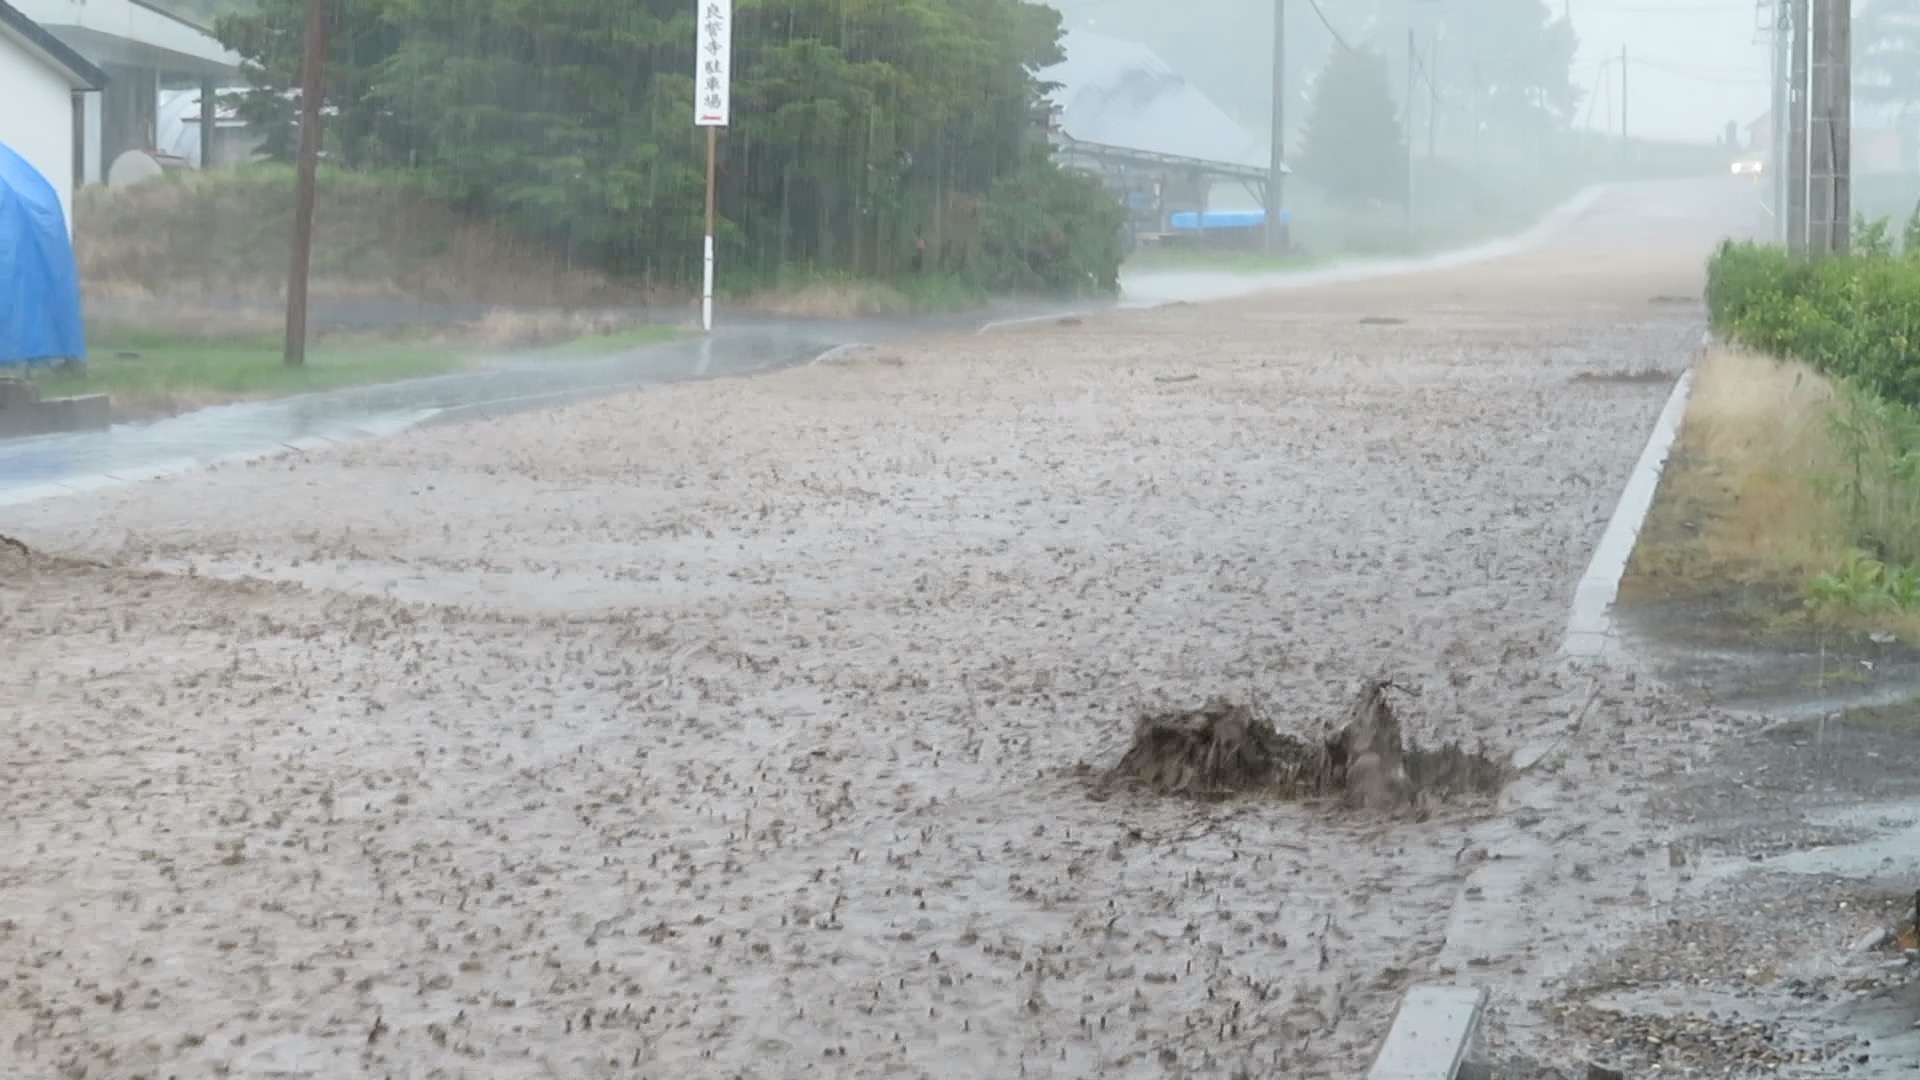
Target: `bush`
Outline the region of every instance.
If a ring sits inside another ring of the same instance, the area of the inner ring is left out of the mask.
[[[1022,167],[996,181],[981,203],[978,256],[967,260],[966,279],[991,293],[1040,293],[1082,296],[1116,293],[1119,269],[1124,255],[1121,237],[1126,214],[1120,203],[1093,176],[1061,168],[1043,153],[1033,153]]]
[[[1896,252],[1886,223],[1857,223],[1859,241],[1855,254],[1812,261],[1800,259],[1777,247],[1730,241],[1723,244],[1710,261],[1706,297],[1713,329],[1724,338],[1779,357],[1802,360],[1823,373],[1907,406],[1920,406],[1920,243],[1920,210],[1904,231],[1907,242]]]
[[[1805,363],[1835,381],[1838,392],[1828,431],[1842,461],[1828,482],[1857,555],[1807,583],[1809,601],[1817,610],[1920,609],[1920,481],[1920,210],[1915,210],[1896,245],[1888,223],[1857,220],[1852,254],[1809,261],[1772,246],[1726,241],[1710,260],[1706,296],[1712,326],[1723,337],[1760,352]]]

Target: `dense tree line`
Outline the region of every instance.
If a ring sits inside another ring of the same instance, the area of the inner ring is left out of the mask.
[[[1094,179],[1058,170],[1046,150],[1041,69],[1059,59],[1059,19],[1052,9],[1020,0],[735,0],[732,127],[725,132],[720,172],[721,244],[731,265],[764,274],[785,266],[884,277],[918,266],[996,289],[1111,289],[1117,271],[1120,210]],[[703,224],[704,133],[692,126],[696,4],[687,0],[334,0],[329,4],[326,150],[330,164],[353,170],[415,170],[464,208],[514,225],[607,270],[687,280],[694,274]],[[255,90],[241,106],[283,157],[294,143],[303,0],[262,0],[257,11],[222,17],[217,34],[245,58]]]

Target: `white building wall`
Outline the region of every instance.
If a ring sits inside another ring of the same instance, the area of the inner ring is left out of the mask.
[[[40,171],[58,192],[69,235],[72,230],[74,135],[72,90],[65,77],[36,54],[27,51],[11,37],[0,33],[0,103],[0,140]]]

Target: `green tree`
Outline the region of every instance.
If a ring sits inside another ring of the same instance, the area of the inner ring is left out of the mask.
[[[1295,164],[1302,178],[1322,186],[1334,199],[1351,203],[1402,200],[1406,193],[1407,167],[1403,127],[1389,86],[1388,66],[1384,58],[1372,51],[1336,49],[1315,81]]]
[[[703,213],[704,135],[692,122],[694,6],[683,0],[338,0],[327,69],[328,153],[350,168],[413,166],[468,211],[494,218],[603,269],[685,280],[696,271]],[[1057,12],[1023,0],[735,0],[732,127],[723,134],[719,181],[725,265],[764,271],[798,267],[884,276],[901,270],[927,232],[938,251],[959,252],[940,267],[982,283],[1007,278],[1006,235],[986,243],[992,215],[947,215],[956,195],[975,207],[1014,174],[1057,168],[1032,162],[1039,69],[1059,59]],[[222,38],[247,58],[255,89],[246,103],[284,150],[290,147],[303,0],[263,0],[258,12],[221,21]],[[1063,181],[1044,188],[1050,198],[1082,199],[1074,229],[1096,227],[1106,196],[1094,186]],[[1084,273],[1060,269],[1057,287],[1077,287]]]
[[[402,42],[403,30],[389,16],[390,0],[330,0],[325,9],[326,59],[323,75],[326,150],[331,163],[357,168],[410,163],[414,159],[418,134],[396,125],[394,117],[370,104],[382,68]],[[304,35],[304,0],[259,0],[251,10],[222,15],[212,26],[220,42],[243,57],[242,71],[252,88],[237,104],[239,115],[265,139],[264,152],[281,161],[291,160],[298,145],[298,117]]]
[[[1527,134],[1568,124],[1583,96],[1570,75],[1579,42],[1568,20],[1556,16],[1545,0],[1475,0],[1435,6],[1436,25],[1430,30],[1437,35],[1436,89],[1455,111],[1463,108],[1492,130]]]

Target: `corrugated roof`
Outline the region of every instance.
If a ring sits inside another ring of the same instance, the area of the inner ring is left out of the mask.
[[[1039,73],[1041,80],[1061,84],[1050,96],[1060,108],[1060,130],[1075,141],[1265,170],[1270,166],[1267,142],[1256,139],[1145,45],[1073,29],[1063,35],[1064,61]]]

